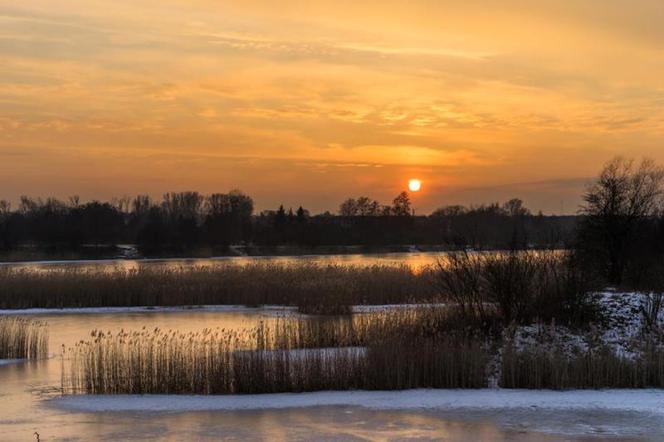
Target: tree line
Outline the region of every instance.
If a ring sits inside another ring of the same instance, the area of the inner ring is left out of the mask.
[[[145,195],[115,199],[111,201],[94,201],[82,203],[78,197],[71,197],[67,200],[23,197],[15,209],[6,201],[0,201],[0,250],[8,251],[27,246],[56,251],[73,250],[83,247],[134,244],[144,253],[188,251],[203,247],[221,250],[238,244],[264,246],[292,245],[309,247],[347,245],[381,246],[390,245],[445,245],[451,247],[498,248],[563,247],[570,239],[577,218],[534,215],[517,198],[502,204],[497,203],[470,207],[456,206],[443,207],[426,216],[414,214],[408,192],[402,192],[387,206],[365,196],[350,198],[342,202],[336,215],[329,212],[313,215],[303,207],[285,209],[283,205],[276,209],[254,213],[254,199],[238,190],[205,195],[193,191],[166,193],[160,201]]]
[[[608,162],[583,196],[584,204],[576,216],[547,216],[533,213],[518,199],[469,207],[455,205],[442,207],[427,215],[415,215],[407,192],[400,193],[388,206],[366,196],[345,199],[335,214],[327,212],[313,215],[303,207],[262,211],[256,215],[252,198],[238,190],[208,195],[192,192],[166,193],[160,201],[144,195],[107,201],[81,202],[77,196],[65,200],[22,197],[15,209],[6,201],[0,201],[0,251],[5,252],[28,248],[58,252],[133,243],[145,254],[195,251],[199,247],[221,252],[232,245],[265,246],[292,245],[306,247],[349,245],[374,246],[407,245],[435,245],[455,249],[463,248],[488,249],[567,248],[573,250],[579,265],[590,267],[611,284],[649,287],[660,286],[664,293],[664,169],[652,160],[637,161],[621,158]]]

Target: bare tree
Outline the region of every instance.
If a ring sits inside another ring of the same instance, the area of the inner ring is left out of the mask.
[[[395,216],[409,216],[412,214],[411,203],[408,193],[404,191],[399,194],[393,201],[392,211]]]
[[[468,209],[461,205],[451,205],[449,206],[441,207],[432,212],[430,216],[433,217],[457,217],[468,213]]]
[[[531,214],[529,210],[525,207],[522,200],[517,198],[513,198],[503,204],[503,209],[509,216],[514,217],[526,216]]]
[[[340,216],[353,216],[357,215],[357,204],[355,198],[349,198],[344,201],[340,204],[339,212]]]
[[[124,214],[129,214],[131,211],[132,200],[130,196],[126,195],[118,198],[113,198],[111,201],[111,205],[117,209],[120,212]]]
[[[596,182],[589,186],[583,198],[585,202],[580,212],[587,217],[581,231],[580,246],[591,253],[597,253],[604,261],[603,265],[609,282],[613,284],[620,284],[629,258],[629,249],[638,233],[638,227],[641,222],[656,214],[661,205],[664,188],[664,169],[649,159],[645,159],[637,166],[634,161],[618,157],[607,163]]]
[[[339,212],[341,216],[377,216],[381,214],[382,206],[378,201],[365,196],[361,196],[356,199],[352,198],[347,199],[340,205]]]
[[[132,212],[136,215],[144,215],[148,213],[150,209],[153,205],[152,199],[147,195],[138,195],[132,200],[131,204],[132,208]]]
[[[11,211],[11,203],[8,201],[4,200],[0,200],[0,217],[5,217],[9,215]]]
[[[164,194],[163,199],[162,206],[168,216],[172,219],[176,219],[180,218],[192,220],[199,220],[202,214],[202,207],[204,199],[198,192],[192,191],[185,192],[169,193]]]

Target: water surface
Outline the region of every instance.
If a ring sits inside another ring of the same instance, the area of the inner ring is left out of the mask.
[[[243,265],[254,263],[294,264],[303,263],[367,266],[374,265],[405,265],[415,269],[434,264],[440,259],[446,256],[447,252],[416,252],[408,253],[401,252],[397,253],[367,254],[311,255],[283,256],[241,256],[210,258],[176,258],[154,259],[121,259],[99,260],[59,261],[9,262],[0,263],[0,267],[16,269],[41,270],[54,270],[79,269],[105,271],[110,271],[118,269],[136,269],[143,266],[156,266],[177,268],[186,267],[211,267],[230,264]]]
[[[590,411],[583,413],[549,412],[545,410],[493,411],[420,411],[376,410],[345,406],[328,406],[279,410],[188,412],[91,413],[69,411],[53,406],[50,400],[58,395],[61,372],[60,347],[69,346],[88,336],[92,329],[109,330],[139,330],[144,326],[196,331],[206,327],[247,328],[274,317],[275,312],[257,310],[250,312],[157,312],[122,314],[60,314],[39,316],[50,324],[50,346],[52,357],[46,360],[0,366],[0,441],[30,441],[34,432],[39,432],[42,440],[165,440],[170,441],[193,440],[400,440],[501,441],[598,440],[664,440],[664,424],[662,418],[624,413]]]

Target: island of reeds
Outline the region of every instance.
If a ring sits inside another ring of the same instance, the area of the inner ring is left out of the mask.
[[[446,322],[447,312],[436,309],[391,312],[318,320],[302,318],[279,318],[246,330],[209,329],[187,334],[159,329],[112,333],[94,331],[89,339],[68,350],[69,370],[65,374],[64,390],[73,393],[110,394],[226,394],[294,392],[355,389],[386,390],[426,387],[437,388],[479,388],[485,386],[487,357],[484,339],[453,330],[443,335],[439,333],[438,322]]]
[[[320,265],[305,262],[293,264],[256,263],[243,265],[220,264],[209,267],[187,267],[175,268],[157,265],[147,265],[131,270],[119,268],[103,272],[80,268],[43,270],[0,268],[0,309],[87,307],[169,306],[212,305],[278,305],[297,306],[303,313],[345,313],[353,305],[370,305],[424,302],[431,302],[435,295],[431,269],[414,270],[406,266],[374,265],[370,266]]]

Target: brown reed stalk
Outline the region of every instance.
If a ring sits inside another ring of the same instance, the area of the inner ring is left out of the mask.
[[[237,304],[253,306],[268,304],[298,306],[304,313],[346,313],[353,304],[387,304],[431,301],[434,296],[431,270],[414,271],[408,267],[380,265],[368,266],[324,265],[305,263],[287,264],[265,263],[254,263],[245,265],[223,264],[206,267],[175,267],[153,264],[129,270],[121,268],[104,271],[76,268],[39,270],[0,268],[0,309],[39,308],[146,306],[215,305]]]
[[[660,348],[648,346],[641,353],[631,357],[617,355],[614,351],[606,347],[592,349],[576,354],[567,354],[558,349],[529,348],[517,350],[510,345],[503,348],[500,385],[505,388],[564,389],[632,388],[664,388],[664,351]]]
[[[43,358],[48,356],[48,331],[46,323],[20,317],[10,316],[0,316],[0,359],[34,359]]]
[[[106,394],[220,394],[294,392],[326,390],[432,388],[478,388],[486,385],[486,367],[488,352],[482,340],[474,336],[441,334],[434,328],[443,313],[429,309],[417,311],[389,312],[319,321],[296,318],[280,318],[244,330],[206,329],[196,333],[183,333],[158,329],[114,333],[94,331],[89,339],[68,350],[68,375],[63,377],[63,390],[73,393]]]

